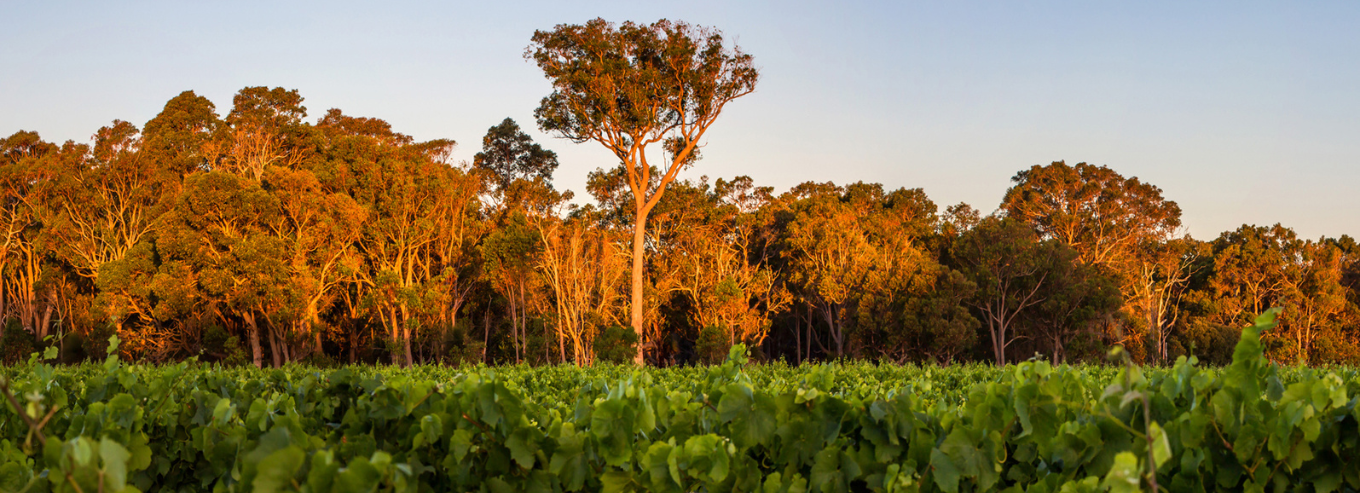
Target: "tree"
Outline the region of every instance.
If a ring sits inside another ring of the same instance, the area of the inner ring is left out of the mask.
[[[814,341],[826,354],[845,355],[847,336],[854,314],[854,304],[875,276],[875,270],[879,268],[882,252],[872,242],[859,219],[864,212],[841,200],[842,189],[829,183],[821,184],[810,183],[798,186],[787,195],[800,198],[790,204],[790,219],[786,226],[782,252],[787,264],[790,285],[805,305],[819,313],[828,330],[829,345],[824,345],[812,332],[813,320],[809,320],[807,343],[809,355]]]
[[[1149,254],[1157,251],[1160,244],[1174,240],[1180,224],[1180,208],[1175,202],[1164,199],[1160,189],[1135,177],[1126,178],[1108,167],[1079,163],[1072,167],[1059,160],[1047,166],[1034,166],[1018,173],[1012,179],[1014,184],[1005,195],[1001,207],[1007,217],[1019,220],[1033,227],[1042,239],[1052,239],[1064,244],[1077,253],[1077,261],[1087,265],[1098,265],[1114,276],[1123,295],[1129,304],[1126,308],[1134,319],[1156,321],[1165,308],[1155,297],[1166,292],[1167,286],[1158,284],[1158,279],[1182,279],[1188,275],[1184,272],[1164,272],[1149,278],[1148,271],[1158,271],[1162,262],[1176,263],[1175,259],[1163,259]],[[1143,332],[1126,333],[1112,331],[1107,339],[1124,344],[1128,339],[1141,340]],[[1149,326],[1145,329],[1155,332],[1165,332],[1165,325]],[[1126,344],[1140,354],[1142,346]],[[1153,296],[1153,299],[1139,299],[1140,295]]]
[[[1123,301],[1115,279],[1103,267],[1072,261],[1073,252],[1058,244],[1058,254],[1047,267],[1044,285],[1039,294],[1042,301],[1033,307],[1023,319],[1030,334],[1035,335],[1032,345],[1036,351],[1046,353],[1054,364],[1065,362],[1072,356],[1100,357],[1105,355],[1098,344],[1100,333],[1098,328],[1118,311]],[[1061,254],[1065,249],[1067,256]]]
[[[1136,260],[1130,273],[1128,301],[1144,316],[1142,321],[1153,337],[1153,354],[1163,364],[1169,364],[1173,357],[1171,350],[1172,331],[1177,326],[1182,314],[1182,302],[1193,276],[1202,268],[1201,257],[1202,243],[1188,238],[1159,242],[1150,242],[1144,245],[1135,253]]]
[[[507,302],[511,325],[512,344],[516,363],[523,361],[526,357],[528,336],[527,332],[529,300],[534,290],[532,285],[536,279],[533,275],[544,245],[540,232],[529,224],[528,219],[522,214],[515,214],[500,228],[487,236],[482,245],[483,254],[486,264],[484,270],[497,290],[504,296]]]
[[[901,330],[890,332],[885,338],[884,352],[893,356],[898,363],[905,363],[912,355],[912,349],[919,351],[939,364],[949,364],[974,347],[977,341],[977,330],[981,322],[969,312],[966,302],[973,298],[977,286],[961,272],[938,264],[932,264],[932,270],[927,272],[925,292],[906,299],[900,311]]]
[[[559,165],[555,152],[543,148],[528,135],[510,118],[506,118],[503,122],[490,128],[483,139],[483,150],[474,156],[473,167],[490,173],[495,184],[496,191],[502,191],[518,179],[550,181],[553,172]]]
[[[887,338],[898,342],[907,307],[940,279],[938,266],[922,247],[924,234],[935,229],[936,207],[919,189],[900,189],[886,194],[881,185],[860,182],[841,187],[828,183],[803,183],[780,198],[783,217],[779,249],[788,285],[808,311],[806,341],[796,334],[798,346],[806,345],[809,358],[814,345],[821,347],[824,353],[840,356],[862,348],[878,356],[903,357],[900,343],[889,349],[884,343]],[[814,331],[813,311],[825,323],[830,344],[824,344]]]
[[[146,123],[140,139],[131,141],[132,125],[118,123],[97,133],[93,162],[77,171],[67,171],[57,181],[52,198],[63,197],[64,203],[48,205],[61,211],[50,232],[68,252],[63,255],[78,274],[93,275],[96,293],[93,304],[128,343],[123,346],[147,355],[166,352],[160,349],[171,337],[162,337],[182,330],[169,328],[173,318],[195,317],[194,276],[186,263],[167,261],[158,241],[184,185],[184,177],[210,170],[221,158],[229,130],[219,118],[212,103],[188,90],[169,100],[158,115]]]
[[[358,275],[361,261],[356,248],[368,215],[349,195],[326,189],[311,171],[272,167],[265,173],[267,189],[278,201],[280,214],[268,226],[270,233],[283,241],[289,278],[279,280],[281,285],[286,285],[292,295],[279,315],[286,315],[294,328],[292,333],[310,335],[316,352],[322,350],[321,315],[336,298],[335,292]]]
[[[155,294],[159,300],[157,319],[187,318],[190,310],[203,308],[224,318],[232,314],[244,322],[253,362],[258,368],[264,364],[261,335],[268,336],[274,367],[284,363],[280,328],[270,320],[286,296],[287,280],[286,248],[280,238],[270,233],[267,225],[275,223],[281,213],[278,200],[250,178],[216,171],[190,176],[157,243],[165,261],[154,283],[160,288]]]
[[[1024,222],[1034,227],[1042,238],[1054,238],[1077,251],[1079,261],[1090,264],[1104,264],[1126,260],[1130,257],[1129,252],[1148,241],[1162,241],[1170,237],[1180,225],[1180,207],[1174,202],[1163,199],[1159,188],[1132,178],[1125,178],[1107,167],[1080,163],[1071,167],[1060,161],[1047,166],[1034,166],[1018,173],[1011,179],[1015,184],[1006,193],[1001,206],[1007,216]]]
[[[536,31],[525,57],[533,59],[551,82],[554,90],[534,112],[541,129],[577,143],[596,141],[608,149],[622,162],[634,200],[631,324],[641,338],[643,331],[643,298],[646,218],[677,174],[696,160],[698,145],[727,103],[752,92],[759,77],[751,56],[737,48],[724,46],[721,32],[711,28],[664,20],[648,25],[626,22],[618,26],[598,18],[583,25],[559,25],[551,31]],[[657,170],[661,179],[653,180],[653,166],[648,156],[649,146],[661,145],[664,160]],[[635,362],[643,363],[641,345]]]
[[[961,235],[952,245],[950,254],[957,267],[977,288],[976,297],[970,302],[981,314],[989,335],[994,360],[997,365],[1003,365],[1007,362],[1006,350],[1017,338],[1016,329],[1023,316],[1045,301],[1050,275],[1055,266],[1074,261],[1075,253],[1055,241],[1041,241],[1027,225],[1014,220],[988,216]]]
[[[186,91],[169,100],[158,115],[144,125],[141,151],[146,154],[142,159],[177,174],[181,178],[195,172],[210,170],[226,150],[229,130],[215,111],[215,105],[207,99],[197,95],[192,91]]]
[[[478,209],[482,182],[460,169],[453,168],[442,162],[453,141],[437,140],[380,150],[373,161],[362,159],[351,164],[355,179],[348,187],[351,195],[370,215],[359,244],[368,264],[361,281],[367,290],[368,302],[393,343],[391,355],[394,364],[410,365],[416,362],[412,343],[423,323],[446,317],[451,298],[458,296],[458,275],[466,260],[462,246],[469,223]]]
[[[46,336],[52,308],[50,296],[40,292],[44,276],[44,261],[49,246],[42,239],[39,189],[51,180],[52,170],[59,167],[55,162],[79,160],[88,152],[87,148],[69,143],[61,147],[42,141],[37,133],[20,131],[0,142],[0,317],[8,316],[7,309],[16,312],[21,325],[39,338]],[[46,311],[40,314],[45,305]]]
[[[1353,343],[1340,336],[1348,306],[1346,288],[1342,284],[1342,253],[1340,249],[1325,242],[1307,241],[1302,247],[1301,254],[1285,258],[1287,276],[1285,282],[1284,336],[1290,339],[1291,359],[1298,364],[1325,362],[1330,363],[1353,363],[1356,350]]]
[[[1212,253],[1203,276],[1196,280],[1193,292],[1187,295],[1194,316],[1189,321],[1191,339],[1200,347],[1213,352],[1221,352],[1219,348],[1206,346],[1215,342],[1215,335],[1236,329],[1253,315],[1271,307],[1283,307],[1279,328],[1261,335],[1268,356],[1274,360],[1300,363],[1335,362],[1351,360],[1356,356],[1353,339],[1343,327],[1354,309],[1346,296],[1343,244],[1324,241],[1316,242],[1299,239],[1293,230],[1277,224],[1269,227],[1244,225],[1233,231],[1225,232],[1212,242]],[[1232,344],[1233,340],[1216,340],[1216,345]]]
[[[564,362],[568,359],[566,344],[570,343],[570,360],[579,365],[589,364],[596,360],[593,344],[600,328],[616,326],[621,322],[616,316],[620,298],[618,288],[626,270],[615,233],[604,228],[592,227],[588,219],[593,211],[578,211],[578,216],[562,221],[548,220],[535,222],[543,245],[538,267],[549,290],[554,318],[553,326],[558,333],[559,351]]]
[[[230,146],[222,166],[226,170],[258,181],[262,180],[266,169],[272,165],[287,168],[295,166],[305,158],[301,144],[302,120],[306,115],[306,108],[302,106],[303,99],[296,90],[261,87],[245,87],[234,96],[233,109],[224,121],[231,127]]]
[[[698,184],[685,180],[676,183],[654,211],[656,245],[655,268],[662,273],[657,277],[658,304],[669,303],[677,312],[686,314],[696,330],[708,331],[714,347],[715,356],[726,357],[729,347],[740,342],[758,348],[768,335],[772,317],[785,309],[790,300],[781,280],[769,265],[772,256],[762,248],[763,226],[755,211],[771,199],[769,189],[753,187],[750,177],[739,177],[731,181],[719,179],[711,188],[704,177]],[[683,301],[672,299],[671,293],[683,294]]]

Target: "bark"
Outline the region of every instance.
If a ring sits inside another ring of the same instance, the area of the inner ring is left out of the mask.
[[[250,343],[252,352],[252,362],[258,368],[262,368],[263,362],[263,357],[259,337],[259,329],[253,314],[248,312],[244,316],[247,323],[247,337]]]
[[[281,367],[283,363],[283,351],[282,344],[276,330],[271,327],[267,329],[269,345],[271,349],[271,356],[272,366],[275,368]]]
[[[48,335],[53,308],[53,306],[50,300],[49,303],[46,307],[39,325],[39,339],[44,338]]]
[[[560,326],[557,331],[558,340],[559,344],[559,351],[560,363],[566,363],[565,346],[565,341],[563,335],[562,329]]]
[[[404,305],[401,310],[401,317],[400,321],[401,325],[398,330],[401,335],[404,353],[404,362],[403,366],[408,367],[412,366],[414,362],[411,345],[412,333],[410,326],[410,317]]]
[[[7,301],[5,289],[5,283],[2,276],[0,276],[0,337],[3,337],[5,332],[8,320],[8,315],[6,301]],[[0,259],[4,258],[4,256],[8,253],[4,251],[0,251]],[[3,273],[3,267],[0,267],[0,273]]]
[[[411,333],[409,329],[404,329],[403,345],[404,347],[404,367],[411,367],[414,363],[414,359],[412,350]]]
[[[632,281],[630,315],[631,324],[638,337],[638,351],[634,359],[635,364],[643,365],[645,361],[643,352],[644,342],[643,316],[644,284],[644,274],[645,232],[647,211],[639,207],[637,218],[634,226],[632,264]]]
[[[807,308],[806,320],[807,324],[806,326],[807,334],[806,341],[807,339],[807,352],[804,361],[810,361],[812,358],[813,350],[814,332],[813,334],[814,326],[812,312],[812,308],[809,304]]]

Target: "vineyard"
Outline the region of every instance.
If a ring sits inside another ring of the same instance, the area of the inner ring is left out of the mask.
[[[974,491],[1355,491],[1360,488],[1359,375],[1352,369],[1281,368],[1264,359],[1258,336],[1275,324],[1272,311],[1244,330],[1230,366],[1214,370],[1183,359],[1170,368],[1142,368],[1117,357],[1111,366],[1054,366],[1038,360],[1000,368],[985,366],[919,367],[849,363],[798,367],[749,363],[741,346],[720,366],[658,369],[621,366],[343,368],[333,371],[295,365],[276,370],[225,368],[190,362],[164,366],[128,365],[111,356],[104,364],[57,368],[37,361],[3,370],[4,410],[0,414],[0,487],[5,492],[256,491],[362,492],[531,491],[969,492]]]

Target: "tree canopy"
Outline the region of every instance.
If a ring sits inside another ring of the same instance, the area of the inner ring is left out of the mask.
[[[614,24],[598,20],[536,32],[526,52],[553,85],[535,113],[540,129],[573,142],[597,141],[618,161],[589,173],[583,201],[554,183],[559,157],[508,118],[489,127],[472,162],[451,162],[453,139],[416,140],[379,118],[349,115],[336,108],[310,117],[300,90],[246,86],[225,107],[185,90],[142,125],[117,119],[94,131],[90,143],[45,141],[31,130],[0,138],[0,360],[12,363],[48,346],[70,363],[100,356],[115,333],[124,357],[160,362],[194,357],[225,364],[284,365],[292,362],[421,364],[638,362],[671,365],[721,360],[736,343],[752,348],[752,357],[796,363],[843,358],[942,364],[972,361],[1005,364],[1037,357],[1056,362],[1102,361],[1110,348],[1121,345],[1135,362],[1166,365],[1187,354],[1216,364],[1229,362],[1241,327],[1269,308],[1282,307],[1277,327],[1260,335],[1268,359],[1289,364],[1360,363],[1360,247],[1352,236],[1302,238],[1285,225],[1246,225],[1204,240],[1181,230],[1181,209],[1160,188],[1107,166],[1059,161],[1020,170],[995,208],[958,204],[940,208],[923,189],[875,183],[806,182],[781,191],[746,176],[683,176],[727,103],[753,92],[759,76],[752,59],[714,29],[671,21]]]

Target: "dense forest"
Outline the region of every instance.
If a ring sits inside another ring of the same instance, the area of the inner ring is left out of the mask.
[[[1190,352],[1212,363],[1228,360],[1239,329],[1267,307],[1284,307],[1281,326],[1264,337],[1269,357],[1281,363],[1360,363],[1360,246],[1350,237],[1303,240],[1285,226],[1244,226],[1205,242],[1179,234],[1181,210],[1154,186],[1100,165],[1055,163],[1020,170],[994,213],[984,214],[967,203],[940,208],[921,189],[889,189],[873,183],[805,183],[779,194],[747,178],[675,180],[652,211],[646,238],[644,329],[640,340],[627,325],[632,201],[622,168],[600,169],[590,175],[587,206],[552,185],[557,156],[534,142],[510,118],[490,128],[473,163],[448,163],[453,140],[417,142],[378,119],[348,116],[335,109],[310,122],[297,91],[252,87],[240,90],[225,118],[206,98],[184,91],[141,127],[119,120],[95,132],[92,144],[44,142],[35,132],[19,132],[0,141],[0,300],[5,358],[11,362],[44,345],[58,345],[66,362],[101,355],[109,334],[122,337],[125,356],[152,362],[186,358],[275,366],[289,362],[494,363],[577,363],[631,359],[634,344],[658,365],[719,360],[735,342],[757,348],[758,357],[796,362],[847,357],[896,362],[1018,361],[1036,356],[1057,361],[1096,361],[1110,345],[1123,344],[1143,363],[1163,363]]]
[[[868,183],[804,183],[780,194],[748,177],[681,179],[679,172],[699,166],[702,139],[725,105],[754,91],[759,74],[751,58],[711,28],[670,21],[614,24],[600,19],[536,32],[525,54],[554,86],[534,113],[539,129],[572,142],[603,144],[619,161],[589,174],[586,201],[552,185],[558,159],[508,118],[488,130],[472,162],[451,163],[452,140],[415,141],[380,119],[350,116],[334,108],[310,122],[300,93],[282,88],[244,87],[224,117],[210,100],[186,90],[141,127],[118,120],[94,133],[91,144],[44,142],[36,132],[20,131],[0,141],[0,351],[11,363],[40,347],[56,348],[66,362],[101,356],[115,333],[125,357],[156,362],[190,357],[257,366],[312,362],[591,364],[596,361],[630,361],[660,365],[720,361],[738,342],[756,350],[756,357],[794,362],[846,358],[899,362],[1099,361],[1109,347],[1122,344],[1139,363],[1165,364],[1190,353],[1215,364],[1228,361],[1241,328],[1270,307],[1283,307],[1280,325],[1263,336],[1267,357],[1288,364],[1360,364],[1360,247],[1352,237],[1301,239],[1286,226],[1243,226],[1207,242],[1184,235],[1178,206],[1156,187],[1103,166],[1060,162],[1019,170],[993,213],[962,204],[940,208],[923,191]]]

